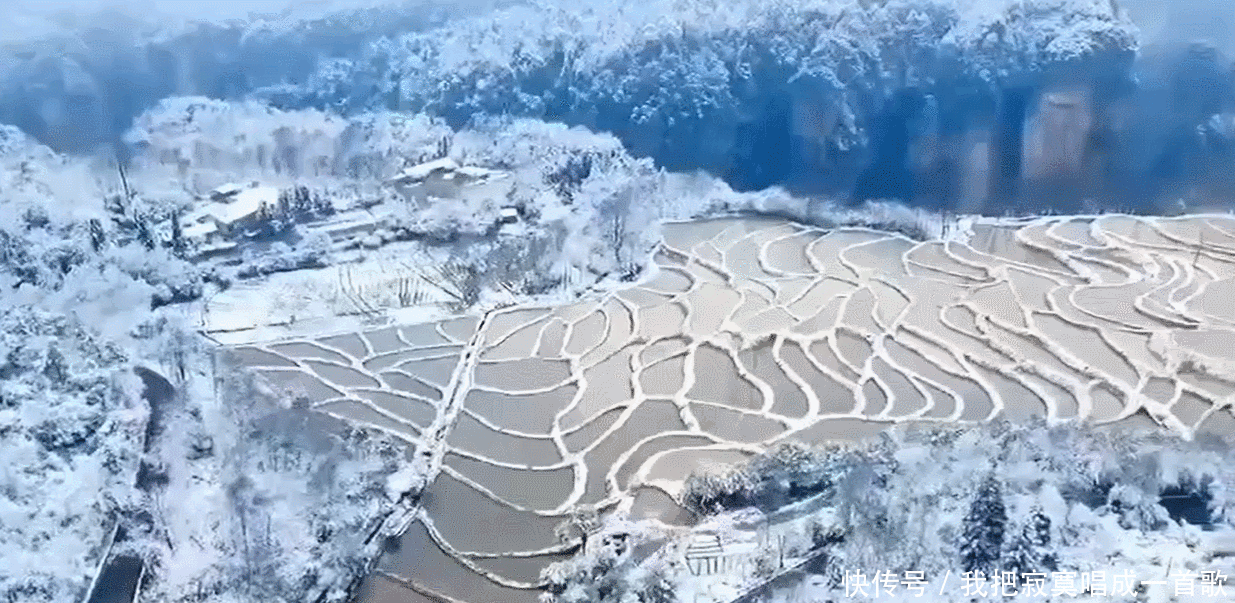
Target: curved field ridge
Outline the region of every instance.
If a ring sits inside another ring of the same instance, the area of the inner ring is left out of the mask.
[[[1111,423],[1131,419],[1163,426],[1189,439],[1199,430],[1230,434],[1235,387],[1235,217],[1203,216],[1169,219],[1112,215],[971,223],[964,241],[913,241],[897,234],[861,229],[820,230],[783,221],[741,218],[666,224],[654,275],[642,284],[597,299],[561,307],[516,307],[431,325],[441,343],[427,345],[405,335],[406,327],[359,333],[365,355],[323,339],[237,347],[242,357],[277,381],[295,373],[295,386],[319,408],[439,449],[441,468],[416,516],[423,528],[407,532],[403,551],[437,550],[423,561],[393,557],[384,563],[392,573],[422,577],[471,574],[484,588],[441,580],[442,594],[465,600],[500,590],[508,601],[533,601],[538,569],[561,556],[553,528],[576,504],[647,511],[650,488],[676,495],[691,463],[734,460],[784,438],[819,441],[861,437],[894,422],[979,422],[1001,417]],[[421,442],[421,431],[446,421],[437,441]],[[667,521],[682,510],[662,508],[653,513]]]

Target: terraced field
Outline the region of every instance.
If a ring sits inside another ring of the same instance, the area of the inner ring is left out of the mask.
[[[367,423],[431,450],[440,469],[399,549],[381,567],[445,596],[474,603],[534,601],[539,570],[564,551],[553,529],[575,505],[610,507],[670,523],[689,523],[689,514],[675,503],[684,476],[704,462],[731,462],[785,438],[822,441],[868,437],[894,422],[980,422],[999,417],[1160,425],[1189,438],[1199,431],[1235,434],[1235,240],[1235,219],[1225,215],[1159,219],[1111,216],[975,222],[965,242],[917,242],[895,234],[859,229],[824,231],[777,220],[730,219],[668,224],[651,280],[601,298],[559,307],[511,307],[476,317],[234,347],[233,354],[324,412]],[[370,583],[369,601],[421,600],[421,596],[377,575]]]

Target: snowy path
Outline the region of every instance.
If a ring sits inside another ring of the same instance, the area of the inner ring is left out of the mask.
[[[532,586],[540,568],[564,550],[552,530],[575,505],[614,506],[670,522],[682,477],[704,461],[730,462],[784,438],[817,441],[862,437],[897,422],[980,422],[999,417],[1160,425],[1189,438],[1199,431],[1235,433],[1235,218],[1222,216],[1157,219],[1112,215],[1040,219],[1014,224],[977,221],[965,241],[916,242],[895,234],[859,229],[823,231],[777,220],[727,219],[666,225],[665,242],[654,257],[659,272],[643,284],[568,306],[504,308],[484,316],[234,347],[233,352],[277,383],[308,397],[317,409],[395,433],[431,453],[434,479],[417,514],[424,529],[409,530],[403,548],[436,557],[415,562],[411,553],[387,562],[409,567],[389,569],[448,596],[532,601],[536,592],[508,586]],[[483,586],[454,584],[470,575]]]
[[[493,317],[493,311],[484,314],[477,326],[476,331],[464,346],[458,363],[452,373],[436,418],[427,430],[423,442],[429,459],[428,468],[428,481],[432,481],[441,470],[443,459],[448,449],[447,440],[463,407],[465,398],[472,388],[474,371],[488,325]]]

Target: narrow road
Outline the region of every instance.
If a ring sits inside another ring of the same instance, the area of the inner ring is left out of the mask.
[[[422,435],[422,448],[416,452],[423,461],[425,469],[425,488],[433,483],[441,469],[442,461],[448,449],[447,441],[461,411],[466,397],[472,386],[474,372],[488,328],[497,310],[492,308],[483,314],[474,332],[463,348],[458,361],[443,395],[442,404],[432,424],[425,429]],[[420,497],[416,496],[410,505],[392,513],[375,534],[382,538],[401,535],[415,519],[420,507]],[[377,563],[375,558],[371,565]]]
[[[496,311],[491,309],[485,312],[478,323],[475,331],[464,347],[443,396],[443,404],[434,422],[424,433],[423,438],[425,449],[419,453],[428,457],[428,478],[426,483],[432,483],[440,470],[442,460],[447,450],[447,439],[462,409],[466,397],[472,388],[474,373],[489,325]]]

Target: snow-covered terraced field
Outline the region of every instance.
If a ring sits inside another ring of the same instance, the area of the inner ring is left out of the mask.
[[[533,602],[539,569],[562,556],[554,528],[575,505],[613,506],[673,524],[690,520],[673,501],[685,476],[703,462],[731,462],[781,439],[840,440],[872,435],[895,421],[956,422],[1043,416],[1050,421],[1157,424],[1190,438],[1199,431],[1235,434],[1230,405],[1235,399],[1235,218],[1224,215],[1166,219],[1109,215],[1020,221],[975,221],[963,241],[916,242],[898,235],[863,229],[823,231],[778,220],[740,218],[668,224],[651,280],[605,297],[561,307],[515,307],[447,321],[233,347],[235,353],[275,382],[299,392],[317,409],[388,430],[433,452],[441,465],[398,552],[387,556],[381,568],[463,601]],[[419,600],[420,596],[375,575],[369,601]]]
[[[355,264],[343,264],[325,268],[303,269],[269,275],[257,282],[240,284],[214,295],[203,307],[201,328],[226,340],[233,338],[261,339],[261,329],[307,322],[336,320],[340,316],[362,316],[372,313],[410,307],[426,308],[444,305],[454,300],[449,293],[433,283],[446,280],[433,269],[412,268],[410,261],[391,259],[398,252],[390,252],[383,257]]]

